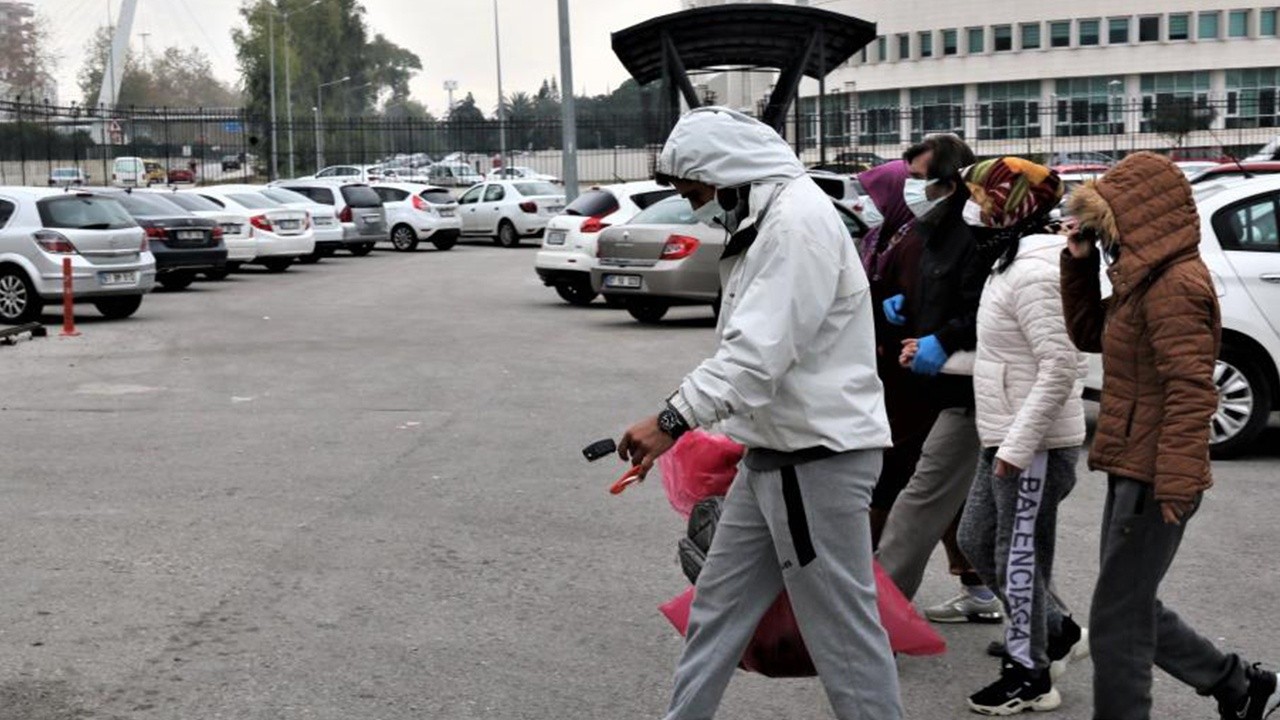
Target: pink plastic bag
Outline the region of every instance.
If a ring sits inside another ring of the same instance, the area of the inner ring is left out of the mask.
[[[806,649],[786,593],[783,592],[763,617],[740,662],[740,668],[770,677],[810,677],[817,674]],[[874,565],[877,589],[877,602],[882,624],[888,633],[892,649],[899,653],[916,656],[938,655],[946,651],[946,643],[915,610],[877,561]],[[661,612],[682,635],[686,635],[690,610],[695,588],[691,587],[660,607]]]
[[[726,495],[737,472],[738,465],[746,449],[724,436],[710,434],[698,428],[684,434],[671,450],[658,459],[663,484],[672,507],[683,517],[688,518],[695,504],[708,497]]]

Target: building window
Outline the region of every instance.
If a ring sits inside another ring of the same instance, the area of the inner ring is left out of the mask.
[[[1000,25],[993,28],[994,42],[994,52],[1002,52],[1011,51],[1013,47],[1012,25]]]
[[[887,37],[881,36],[877,38],[877,57],[879,62],[886,62],[889,60],[888,55]]]
[[[1039,81],[979,84],[978,89],[978,139],[1002,140],[1041,137],[1040,98],[1041,85]]]
[[[1189,28],[1190,22],[1190,18],[1189,14],[1184,13],[1180,14],[1173,14],[1169,16],[1168,26],[1169,32],[1169,40],[1188,40],[1190,36]]]
[[[930,30],[918,33],[919,49],[919,54],[921,58],[929,58],[933,56],[933,34]]]
[[[942,31],[943,56],[954,56],[958,54],[958,35],[957,31],[952,29]]]
[[[1160,132],[1160,119],[1198,109],[1204,109],[1203,124],[1207,129],[1212,116],[1209,110],[1210,72],[1201,72],[1147,74],[1140,76],[1141,97],[1141,132]]]
[[[905,33],[897,35],[898,51],[898,60],[902,61],[910,59],[911,55],[910,44],[911,46],[910,35]]]
[[[1260,11],[1260,36],[1269,37],[1275,37],[1277,34],[1277,9],[1269,9]]]
[[[911,128],[912,142],[919,142],[925,135],[942,132],[950,132],[963,136],[964,126],[964,85],[919,88],[911,90]]]
[[[985,43],[985,29],[978,27],[967,29],[968,41],[968,54],[982,54],[986,52]]]
[[[1100,20],[1081,20],[1079,23],[1079,46],[1096,46],[1100,44]]]
[[[1039,23],[1033,23],[1031,24],[1023,24],[1020,26],[1021,36],[1021,47],[1025,50],[1041,48],[1041,27]]]
[[[1220,12],[1201,12],[1198,17],[1198,29],[1197,38],[1204,40],[1211,40],[1220,38]]]
[[[1071,43],[1071,25],[1070,21],[1057,21],[1050,23],[1051,46],[1055,48],[1070,47]]]
[[[1108,43],[1112,45],[1117,45],[1128,44],[1130,41],[1130,22],[1129,18],[1111,18],[1108,24],[1109,30],[1108,39]]]
[[[1161,40],[1160,27],[1160,16],[1148,16],[1139,19],[1139,41],[1144,43],[1151,42],[1157,42]]]
[[[1259,68],[1226,71],[1226,89],[1227,99],[1225,117],[1226,128],[1239,128],[1280,127],[1280,100],[1277,96],[1280,85],[1280,68]]]
[[[1123,78],[1115,76],[1062,79],[1056,81],[1056,95],[1054,112],[1057,136],[1079,136],[1121,134],[1124,129],[1122,108],[1123,98],[1117,90],[1122,88]]]
[[[1230,11],[1228,18],[1228,36],[1232,38],[1239,38],[1248,37],[1249,33],[1249,27],[1250,13],[1248,10]]]
[[[859,145],[897,144],[901,142],[900,131],[900,93],[896,90],[879,91],[858,93],[856,98],[857,110],[855,114],[855,127],[858,133]]]
[[[861,51],[861,64],[867,64],[869,59],[869,54],[868,47],[864,46]]]

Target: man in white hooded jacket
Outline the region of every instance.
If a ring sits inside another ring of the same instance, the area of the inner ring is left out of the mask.
[[[807,647],[839,720],[898,720],[902,715],[896,666],[877,611],[868,511],[883,452],[891,438],[876,370],[873,321],[868,282],[853,244],[828,196],[810,180],[786,142],[768,126],[734,111],[715,107],[693,110],[677,122],[658,160],[657,175],[673,184],[705,223],[724,226],[731,235],[721,265],[723,296],[716,353],[689,374],[658,415],[632,426],[620,443],[621,456],[646,471],[688,428],[713,425],[749,449],[728,495],[705,566],[698,579],[684,653],[678,665],[668,720],[710,720],[762,615],[785,587]]]

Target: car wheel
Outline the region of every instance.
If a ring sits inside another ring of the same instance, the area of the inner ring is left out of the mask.
[[[571,282],[560,283],[555,286],[556,292],[563,300],[572,305],[580,307],[588,306],[594,301],[598,294],[593,290],[589,281],[569,281]]]
[[[431,242],[435,249],[439,251],[447,251],[452,249],[457,244],[458,240],[456,236],[438,239],[433,239]]]
[[[167,290],[174,291],[178,291],[183,290],[190,286],[195,280],[195,273],[187,271],[177,271],[163,274],[157,276],[157,282]]]
[[[374,249],[376,243],[370,242],[348,246],[348,249],[353,256],[361,257],[369,255]]]
[[[282,258],[270,258],[263,261],[263,264],[269,272],[276,273],[281,273],[287,271],[292,265],[295,260],[291,257],[284,257]]]
[[[206,271],[203,274],[206,279],[213,281],[221,281],[226,279],[230,273],[230,269],[225,267],[221,269]]]
[[[670,305],[664,302],[646,299],[632,299],[627,304],[627,311],[636,320],[645,324],[656,324],[660,322],[670,309]]]
[[[1228,345],[1224,347],[1214,371],[1214,380],[1218,391],[1219,403],[1211,422],[1211,453],[1214,458],[1223,459],[1237,457],[1245,452],[1266,428],[1271,410],[1272,389],[1264,372],[1257,362],[1248,354]]]
[[[498,230],[497,241],[502,247],[511,248],[517,247],[520,243],[521,239],[513,224],[509,220],[504,220],[499,223]]]
[[[34,286],[23,272],[15,267],[0,269],[0,322],[15,324],[31,322],[39,318],[43,310],[43,301],[36,292]]]
[[[141,306],[143,298],[140,294],[127,296],[106,298],[95,301],[94,306],[103,316],[109,319],[124,319],[133,315]]]
[[[391,236],[392,244],[395,250],[402,252],[411,252],[416,250],[419,244],[419,240],[415,231],[409,225],[401,224],[396,226],[392,229]]]

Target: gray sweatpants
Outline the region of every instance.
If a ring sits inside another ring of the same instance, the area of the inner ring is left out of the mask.
[[[1074,488],[1079,447],[1049,450],[1044,467],[1032,467],[1018,479],[1001,479],[994,475],[996,448],[983,450],[958,531],[959,545],[987,586],[999,594],[1007,609],[1006,638],[1007,653],[1016,661],[1029,669],[1048,668],[1047,639],[1050,631],[1060,632],[1062,612],[1058,607],[1050,589],[1055,547],[1058,505]]]
[[[914,474],[892,507],[882,534],[877,557],[885,570],[908,599],[913,599],[921,583],[931,555],[962,508],[972,485],[979,452],[979,443],[973,409],[951,408],[940,413],[925,442]]]
[[[896,665],[877,609],[868,512],[871,495],[880,470],[882,450],[846,453],[781,469],[752,469],[751,455],[744,463],[727,496],[708,557],[697,582],[684,651],[677,666],[674,691],[667,720],[711,720],[734,671],[763,614],[785,587],[805,642],[837,718],[841,720],[900,720],[902,714]]]
[[[1090,641],[1094,670],[1095,719],[1100,720],[1148,720],[1151,714],[1153,664],[1204,695],[1212,695],[1221,700],[1241,700],[1247,691],[1245,663],[1236,655],[1223,653],[1162,604],[1157,596],[1159,587],[1176,554],[1186,526],[1200,503],[1177,525],[1165,523],[1151,484],[1111,476],[1103,515],[1100,571],[1090,614]]]

